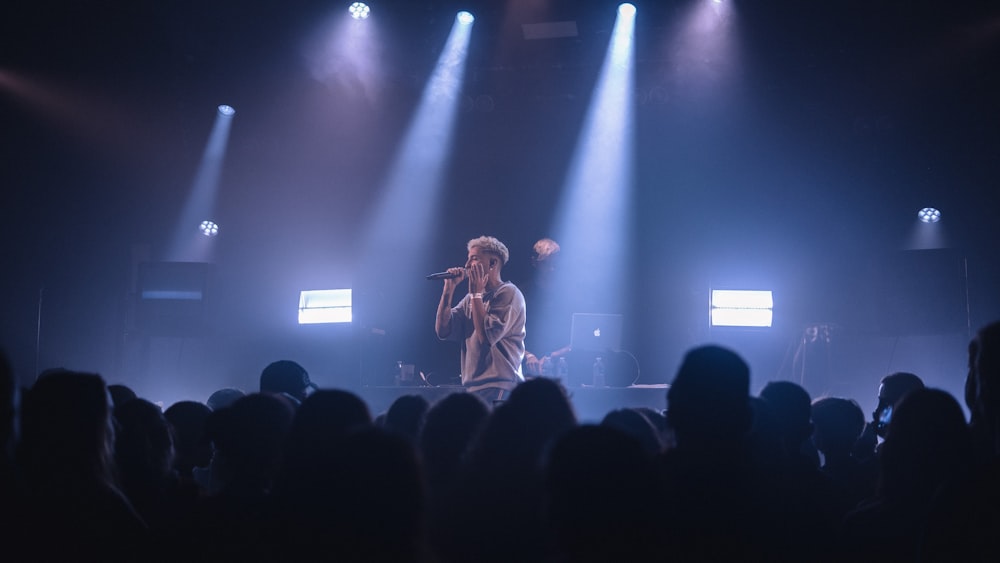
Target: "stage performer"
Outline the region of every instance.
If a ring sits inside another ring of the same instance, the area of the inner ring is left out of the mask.
[[[449,268],[448,272],[456,277],[444,279],[444,285],[436,316],[435,330],[439,339],[461,342],[461,382],[468,392],[475,393],[491,406],[504,399],[515,386],[524,380],[521,367],[525,351],[525,301],[521,292],[512,282],[501,280],[501,270],[509,258],[509,251],[502,242],[492,236],[482,236],[467,242],[468,257],[465,266]],[[453,307],[453,296],[457,287],[467,279],[469,292]]]

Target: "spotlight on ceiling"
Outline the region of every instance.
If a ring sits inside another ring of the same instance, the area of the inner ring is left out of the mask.
[[[928,223],[935,223],[940,221],[941,217],[941,213],[938,209],[930,207],[926,207],[918,211],[918,217],[921,222]]]
[[[227,116],[232,116],[236,113],[234,108],[228,105],[223,104],[218,106],[218,111],[220,115]]]
[[[353,18],[358,20],[367,19],[370,13],[370,7],[366,4],[362,2],[355,2],[350,5],[349,10],[350,13]]]
[[[217,235],[219,231],[219,226],[214,222],[209,220],[205,220],[200,223],[199,228],[200,232],[204,235],[209,237],[213,237]]]
[[[636,8],[633,4],[629,3],[623,3],[619,5],[618,10],[620,14],[627,17],[634,16],[636,12]]]
[[[457,19],[459,23],[466,25],[472,24],[475,18],[470,12],[466,11],[462,11],[457,14]]]

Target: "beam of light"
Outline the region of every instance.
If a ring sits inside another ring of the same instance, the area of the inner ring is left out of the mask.
[[[114,152],[142,153],[139,132],[123,124],[135,124],[139,119],[134,113],[127,115],[123,108],[127,104],[111,100],[106,92],[100,94],[85,91],[80,85],[61,83],[27,76],[0,68],[0,95],[6,93],[17,101],[90,146],[99,146]]]
[[[919,210],[917,214],[917,219],[913,224],[907,239],[903,246],[903,250],[923,250],[947,248],[949,246],[945,231],[945,225],[941,222],[942,216],[940,210],[930,207],[926,207]]]
[[[59,95],[51,88],[47,88],[36,82],[7,70],[0,69],[0,89],[14,95],[19,100],[47,113],[66,118],[75,118],[78,109],[73,107],[70,99]]]
[[[359,20],[338,10],[326,21],[317,26],[316,30],[307,38],[302,47],[302,55],[312,78],[341,93],[364,100],[374,107],[379,102],[385,89],[385,82],[380,61],[385,59],[386,41],[377,22],[370,19]]]
[[[601,312],[620,312],[624,304],[623,298],[630,242],[630,203],[633,190],[634,100],[633,38],[635,17],[626,10],[619,10],[605,57],[563,188],[562,200],[555,224],[556,239],[563,248],[563,265],[556,273],[556,283],[551,285],[560,289],[573,288],[573,295],[545,296],[551,300],[570,299],[578,306]]]
[[[456,19],[431,75],[426,84],[416,110],[388,171],[379,201],[367,226],[363,242],[363,263],[360,268],[361,276],[373,275],[372,285],[391,283],[398,289],[398,281],[385,279],[385,258],[387,254],[393,257],[392,272],[416,277],[424,264],[433,233],[432,225],[438,224],[437,211],[440,205],[444,169],[451,151],[456,118],[462,98],[462,89],[472,25],[459,23]],[[408,303],[397,291],[392,294]]]
[[[701,0],[690,4],[689,11],[683,16],[677,33],[669,38],[661,47],[665,56],[669,62],[670,74],[664,78],[670,88],[683,98],[689,98],[694,103],[703,103],[709,100],[724,100],[733,95],[741,67],[736,10],[732,2],[717,2],[710,0]]]
[[[233,117],[225,114],[220,110],[216,114],[215,121],[202,155],[201,160],[174,232],[172,241],[166,254],[166,260],[174,262],[197,262],[210,260],[212,246],[210,242],[214,237],[205,235],[202,225],[206,217],[213,217],[218,189]]]

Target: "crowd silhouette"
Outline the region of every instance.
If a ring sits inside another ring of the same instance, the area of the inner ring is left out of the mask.
[[[205,401],[187,400],[162,408],[121,385],[109,385],[100,375],[61,369],[42,372],[29,387],[18,390],[8,362],[0,357],[0,495],[4,561],[302,561],[450,563],[481,562],[575,563],[637,561],[994,561],[1000,529],[1000,322],[983,327],[970,342],[963,407],[949,392],[925,387],[917,374],[887,374],[878,391],[879,406],[869,421],[853,397],[811,397],[798,383],[772,380],[755,397],[750,394],[750,366],[732,350],[709,344],[688,350],[665,396],[664,410],[617,408],[597,424],[579,424],[565,390],[557,380],[539,376],[517,386],[504,402],[489,406],[474,394],[457,392],[430,403],[420,395],[403,395],[384,413],[373,413],[359,396],[346,390],[316,389],[299,363],[282,359],[263,368],[258,392],[221,389]]]

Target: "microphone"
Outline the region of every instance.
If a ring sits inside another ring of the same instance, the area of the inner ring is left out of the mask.
[[[464,274],[458,273],[451,273],[446,271],[444,272],[440,272],[427,275],[425,279],[430,280],[436,280],[451,279],[460,277]]]

